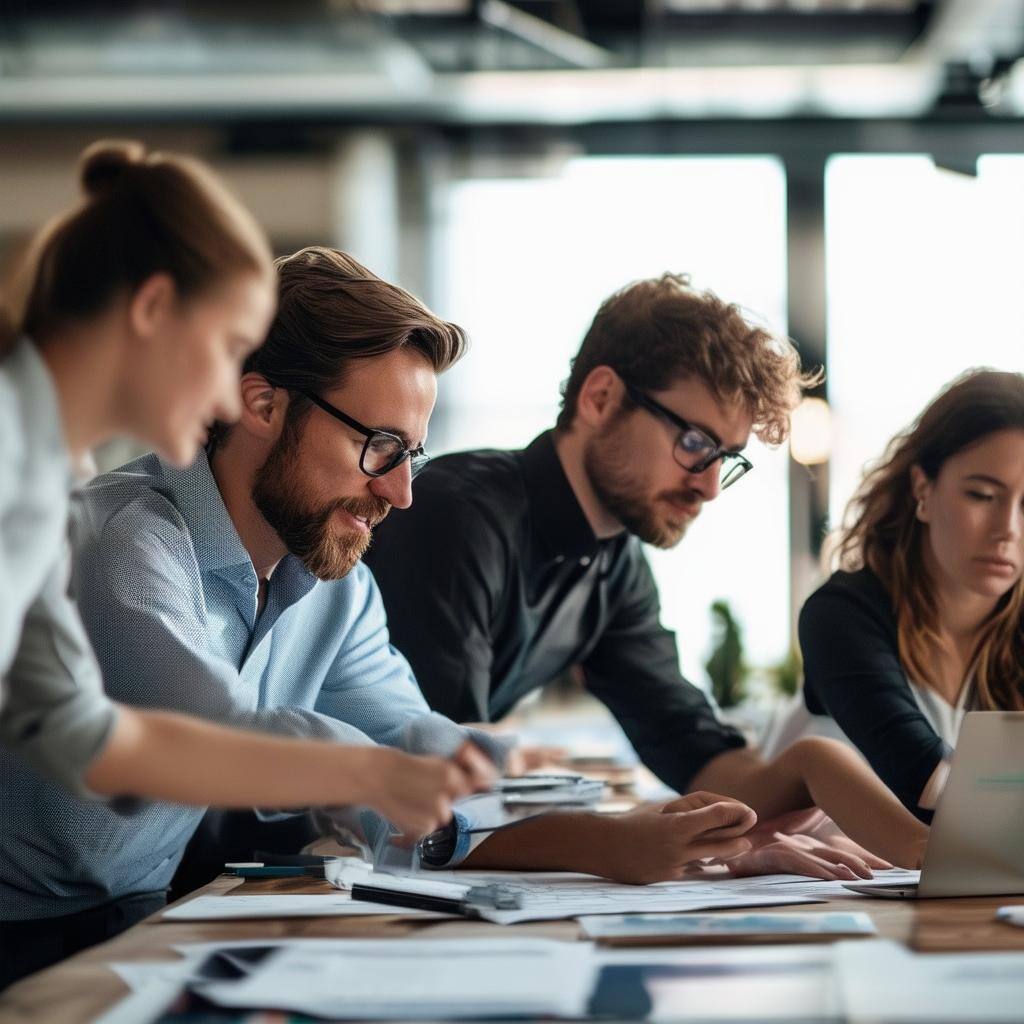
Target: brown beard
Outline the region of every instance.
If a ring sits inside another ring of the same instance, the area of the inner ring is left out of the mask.
[[[656,514],[657,503],[663,500],[693,507],[694,515],[698,514],[702,501],[701,495],[686,486],[677,491],[665,491],[651,498],[644,497],[642,478],[633,470],[637,463],[636,453],[621,450],[616,443],[615,423],[611,423],[602,434],[587,445],[584,451],[584,467],[592,489],[602,504],[628,531],[647,543],[663,549],[674,547],[683,538],[691,518],[684,518],[677,524],[671,524]]]
[[[343,498],[320,504],[315,503],[298,469],[301,463],[297,433],[286,427],[255,477],[252,494],[254,504],[281,539],[288,551],[301,560],[308,571],[320,580],[335,580],[345,577],[363,556],[370,544],[371,534],[365,531],[331,529],[331,520],[338,508],[366,520],[371,530],[390,512],[391,504],[380,498]]]

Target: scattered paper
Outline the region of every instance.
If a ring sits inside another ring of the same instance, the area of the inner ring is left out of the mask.
[[[501,794],[505,805],[589,805],[599,802],[604,792],[604,782],[586,778],[580,775],[572,775],[544,773],[510,778],[503,778],[497,781],[495,788]]]
[[[613,883],[585,874],[532,872],[527,875],[514,872],[478,872],[460,871],[429,871],[427,877],[477,886],[497,886],[516,895],[522,905],[517,909],[496,909],[480,906],[480,914],[486,920],[501,924],[513,924],[526,921],[564,919],[585,915],[666,912],[822,902],[818,898],[788,891],[784,886],[761,887],[758,879],[724,879],[714,882],[696,881],[661,883],[639,886]]]
[[[597,947],[595,959],[600,968],[642,966],[644,981],[652,1006],[645,1019],[656,1024],[682,1021],[784,1021],[790,1024],[795,1021],[841,1022],[832,969],[834,945],[779,945],[775,946],[656,948]]]
[[[191,962],[174,961],[170,962],[137,962],[111,963],[110,967],[130,989],[130,994],[94,1020],[94,1024],[137,1024],[157,1019],[174,1000],[188,977],[192,966]]]
[[[272,945],[276,948],[297,947],[318,947],[325,950],[335,947],[343,948],[350,939],[302,938],[277,938],[271,939],[263,938],[180,943],[172,945],[171,949],[192,963],[196,963],[212,953],[261,947]]]
[[[582,1016],[585,1012],[595,977],[591,945],[540,939],[468,940],[351,940],[326,947],[284,947],[273,954],[253,973],[236,981],[205,983],[194,990],[221,1007],[275,1009],[340,1019],[444,1019],[474,1017]]]
[[[438,916],[425,911],[396,907],[356,900],[341,892],[310,895],[266,894],[246,895],[202,896],[165,911],[161,917],[161,921],[204,921],[245,919],[388,915]]]
[[[863,913],[826,913],[721,914],[644,914],[587,916],[579,919],[587,937],[603,942],[626,945],[660,945],[678,943],[702,943],[746,941],[799,941],[828,936],[871,935],[877,931],[870,917]]]
[[[873,879],[859,879],[853,882],[816,880],[800,876],[767,876],[760,879],[755,878],[749,880],[773,888],[778,885],[784,893],[813,896],[822,900],[839,899],[856,899],[861,895],[850,890],[845,886],[852,884],[869,886],[898,884],[911,885],[919,882],[920,870],[894,868],[887,870],[874,872]]]
[[[889,1022],[927,1021],[931,1024],[1009,1022],[1020,1022],[1024,1013],[1024,953],[914,953],[889,940],[870,940],[865,942],[842,942],[833,947],[839,997],[850,1024],[882,1020]]]

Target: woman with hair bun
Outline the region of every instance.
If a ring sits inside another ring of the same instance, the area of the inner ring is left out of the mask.
[[[275,308],[276,278],[268,242],[252,217],[200,163],[182,156],[148,152],[137,142],[98,142],[83,153],[80,170],[84,199],[40,234],[20,274],[20,299],[9,303],[0,353],[0,742],[79,795],[134,796],[228,807],[358,804],[375,807],[409,835],[421,835],[448,821],[451,801],[490,773],[463,751],[455,761],[416,757],[391,749],[289,739],[229,729],[179,715],[126,708],[105,698],[98,668],[67,588],[66,535],[70,468],[89,449],[115,435],[130,435],[180,466],[190,463],[205,440],[208,424],[238,418],[240,362],[262,342]]]
[[[964,713],[969,710],[1024,710],[1024,375],[976,369],[957,379],[936,397],[909,430],[893,439],[882,462],[869,472],[850,504],[838,549],[840,569],[805,603],[798,626],[805,667],[805,703],[812,715],[829,715],[908,809],[927,823],[948,773],[948,765]]]

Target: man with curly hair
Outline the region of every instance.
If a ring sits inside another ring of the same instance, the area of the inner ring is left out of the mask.
[[[502,718],[524,697],[578,665],[587,690],[610,708],[642,760],[662,781],[677,791],[708,790],[740,798],[767,819],[814,802],[807,762],[785,766],[766,764],[735,729],[720,721],[703,693],[680,674],[675,636],[659,622],[659,596],[641,541],[666,549],[678,543],[701,508],[752,468],[742,452],[751,433],[773,445],[788,436],[791,411],[819,376],[802,373],[795,347],[745,319],[738,307],[690,286],[687,277],[667,274],[628,285],[602,303],[573,362],[556,425],[520,451],[470,451],[438,458],[417,478],[412,509],[381,524],[367,558],[384,596],[392,641],[408,658],[430,706],[460,722],[492,722]],[[839,857],[832,845],[813,844],[795,853],[791,842],[776,868],[845,878],[877,862]],[[793,759],[825,755],[805,750]]]

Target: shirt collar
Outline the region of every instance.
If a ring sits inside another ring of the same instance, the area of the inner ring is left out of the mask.
[[[248,565],[255,579],[251,559],[236,530],[222,498],[205,453],[201,451],[192,464],[182,470],[161,460],[165,487],[169,498],[181,515],[189,532],[201,571],[216,571]]]
[[[533,528],[553,554],[569,557],[594,556],[600,545],[571,487],[555,448],[553,431],[548,430],[538,436],[520,454]]]
[[[212,573],[233,584],[249,596],[256,595],[258,581],[250,556],[239,536],[221,495],[205,452],[201,452],[186,470],[163,464],[168,496],[181,515],[192,539],[193,547],[201,571]],[[295,556],[288,554],[275,569],[272,593],[277,593],[274,602],[282,610],[313,590],[317,580]]]

